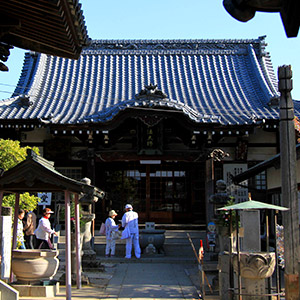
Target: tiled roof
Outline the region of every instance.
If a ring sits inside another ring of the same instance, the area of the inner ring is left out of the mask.
[[[139,107],[166,108],[180,110],[197,123],[242,124],[251,124],[262,119],[278,119],[278,107],[269,105],[270,100],[278,98],[277,81],[269,55],[265,50],[266,44],[263,36],[257,39],[245,40],[95,40],[82,53],[78,61],[41,54],[26,53],[23,69],[18,85],[12,98],[0,102],[0,119],[39,119],[49,122],[61,124],[70,124],[96,122],[105,122],[111,120],[121,111],[129,107]],[[163,96],[142,98],[136,95],[147,86],[154,84]],[[29,96],[29,100],[25,98],[20,99],[19,95]]]

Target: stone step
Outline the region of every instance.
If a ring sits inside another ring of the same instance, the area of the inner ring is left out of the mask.
[[[188,235],[186,234],[189,234],[192,239],[202,239],[206,238],[206,231],[194,231],[176,230],[166,230],[164,234],[165,236],[165,240],[176,239],[185,241],[187,240],[188,242]],[[94,239],[96,243],[97,242],[105,241],[105,236],[101,235],[99,235],[96,231],[95,233]],[[61,232],[60,234],[59,241],[60,243],[64,243],[65,239],[65,235],[64,232]]]
[[[175,230],[191,230],[191,231],[195,230],[197,231],[206,230],[206,224],[160,224],[156,223],[155,225],[155,229]],[[95,230],[99,230],[101,225],[102,224],[95,224]],[[145,224],[139,224],[139,228],[141,229],[145,229]],[[64,229],[64,225],[62,223],[62,230]]]
[[[195,231],[189,232],[191,231],[177,230],[166,230],[165,233],[165,242],[169,242],[173,240],[179,241],[184,243],[189,242],[188,238],[187,233],[189,234],[192,240],[197,239],[202,239],[202,240],[206,239],[206,232],[204,231]],[[102,235],[100,235],[96,233],[94,238],[94,242],[97,243],[105,243],[106,238]],[[59,238],[59,243],[64,243],[65,241],[65,237],[64,232],[62,232]]]
[[[173,246],[171,245],[177,246],[175,245],[189,246],[191,245],[189,240],[175,238],[173,239],[165,239],[164,245],[168,245]],[[106,243],[106,239],[103,239],[99,240],[95,239],[94,242],[94,244],[105,245]],[[64,249],[65,245],[65,240],[60,240],[58,244],[58,249]],[[192,241],[195,246],[195,247],[199,245],[200,247],[200,241],[201,239],[196,239],[192,238]],[[116,244],[125,244],[125,241],[123,240],[118,240],[117,239]],[[202,238],[203,242],[205,245],[205,240],[203,239]]]
[[[205,244],[206,231],[196,231],[174,230],[165,230],[165,240],[164,244],[163,249],[165,256],[174,258],[178,257],[183,259],[196,260],[195,254],[193,250],[192,246],[187,235],[188,232],[194,244],[194,246],[197,254],[200,247],[200,240],[204,240],[203,241],[204,246]],[[94,249],[97,255],[103,257],[105,252],[106,240],[105,236],[96,235],[94,238]],[[120,239],[116,241],[116,256],[120,257],[124,257],[125,253],[125,240]],[[58,245],[59,253],[60,251],[59,258],[64,259],[65,240],[65,236],[60,236]]]

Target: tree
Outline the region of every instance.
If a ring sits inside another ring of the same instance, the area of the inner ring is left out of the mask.
[[[36,146],[32,148],[28,146],[24,147],[20,147],[20,142],[18,141],[0,139],[0,168],[5,171],[10,169],[21,162],[26,159],[27,152],[26,154],[27,149],[32,149],[35,153],[39,154],[39,150]],[[35,195],[31,195],[27,192],[20,195],[20,208],[26,210],[30,211],[36,209],[39,198]],[[7,195],[3,197],[3,201],[2,206],[8,206],[14,208],[15,206],[15,194],[10,194],[12,195]]]

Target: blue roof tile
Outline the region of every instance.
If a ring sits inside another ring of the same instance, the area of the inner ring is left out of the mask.
[[[17,87],[12,98],[0,102],[0,114],[2,119],[49,119],[51,123],[68,124],[103,122],[111,120],[121,111],[129,107],[151,106],[157,108],[166,107],[181,111],[194,121],[199,123],[240,124],[251,124],[260,119],[279,119],[278,109],[268,105],[271,98],[278,97],[277,81],[269,55],[265,50],[266,45],[263,37],[257,39],[241,40],[94,40],[88,48],[83,50],[78,61],[42,54],[26,53],[22,73]],[[155,84],[167,97],[163,99],[142,100],[135,97],[148,84]],[[28,95],[33,105],[24,107],[17,105],[20,94]],[[298,116],[300,107],[296,103],[295,108]]]

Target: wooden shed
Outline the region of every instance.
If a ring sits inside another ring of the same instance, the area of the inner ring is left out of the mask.
[[[76,237],[76,256],[77,266],[81,263],[79,249],[80,240],[79,217],[79,195],[83,193],[91,195],[97,198],[102,198],[104,193],[95,187],[79,181],[66,177],[55,170],[53,163],[39,156],[29,149],[27,153],[27,159],[4,173],[0,180],[0,206],[2,206],[3,195],[7,193],[14,193],[16,196],[14,222],[13,245],[12,249],[16,249],[16,234],[18,213],[20,194],[26,192],[32,193],[37,192],[52,192],[57,191],[64,192],[65,198],[65,223],[66,245],[65,259],[66,261],[66,299],[71,299],[71,215],[70,217],[71,194],[74,194],[75,208],[75,217],[76,227],[75,231]],[[81,288],[81,279],[80,268],[77,268],[77,287]]]

